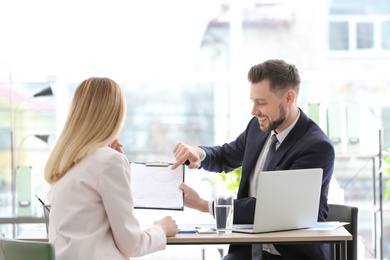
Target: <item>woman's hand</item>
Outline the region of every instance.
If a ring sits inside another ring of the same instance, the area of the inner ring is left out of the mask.
[[[123,145],[120,143],[119,142],[116,138],[109,146],[110,147],[115,150],[123,154],[123,150],[122,149]]]
[[[175,220],[173,220],[171,216],[167,216],[163,218],[164,219],[154,221],[154,225],[159,225],[164,231],[167,237],[171,237],[176,235],[177,234],[179,230]]]

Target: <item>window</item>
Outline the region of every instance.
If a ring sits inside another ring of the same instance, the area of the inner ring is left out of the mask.
[[[349,48],[349,43],[348,26],[348,22],[344,21],[345,22],[330,22],[330,49],[333,50],[348,50]]]
[[[390,50],[390,21],[384,21],[382,22],[381,39],[381,45],[382,49],[386,50]]]
[[[372,49],[374,46],[374,28],[373,23],[367,22],[358,22],[356,25],[356,45],[357,49]]]
[[[340,0],[337,1],[333,0],[330,5],[329,28],[329,51],[365,51],[369,50],[374,51],[384,51],[390,49],[390,2],[388,1],[377,0],[373,1],[360,1],[356,2],[352,1]]]
[[[329,50],[334,51],[362,51],[367,50],[382,51],[390,49],[390,16],[382,17],[366,17],[358,16],[360,17],[342,16],[334,16],[330,18],[329,25]]]

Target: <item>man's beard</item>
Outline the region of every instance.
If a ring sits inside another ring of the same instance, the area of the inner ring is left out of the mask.
[[[267,131],[265,132],[270,132],[272,130],[276,130],[279,126],[283,124],[286,119],[286,111],[283,107],[281,103],[279,106],[279,111],[280,115],[278,119],[269,123],[268,129],[263,129]]]

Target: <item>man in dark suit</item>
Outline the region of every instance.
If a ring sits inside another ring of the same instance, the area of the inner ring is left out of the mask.
[[[268,60],[260,64],[254,66],[249,70],[248,79],[251,84],[250,89],[250,97],[253,103],[252,113],[253,117],[249,122],[244,132],[237,137],[235,141],[218,146],[209,147],[205,146],[193,146],[182,143],[177,144],[174,149],[176,161],[172,169],[187,161],[189,168],[201,168],[214,172],[228,172],[242,166],[242,174],[238,192],[234,205],[234,223],[238,224],[253,223],[255,207],[258,174],[264,170],[277,170],[319,168],[323,168],[323,175],[318,216],[318,221],[325,221],[328,213],[328,206],[327,201],[329,185],[333,171],[335,154],[333,146],[326,134],[296,105],[300,86],[300,76],[295,66],[282,60]],[[329,260],[329,245],[316,245],[312,244],[298,245],[276,244],[274,245],[253,246],[249,245],[230,246],[228,255],[225,256],[225,260],[266,259],[302,260],[306,259],[319,260]],[[183,183],[179,186],[184,192],[185,206],[212,213],[212,203],[201,198],[195,190]],[[277,137],[276,149],[270,162],[264,167],[273,134]]]

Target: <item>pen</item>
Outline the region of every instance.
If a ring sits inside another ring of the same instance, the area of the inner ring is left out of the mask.
[[[40,202],[46,209],[49,213],[50,212],[50,208],[35,194],[36,197]]]
[[[187,234],[196,233],[196,230],[179,230],[179,232],[177,233],[182,234]]]
[[[36,197],[40,202],[44,207],[45,205],[45,203],[35,194]]]

